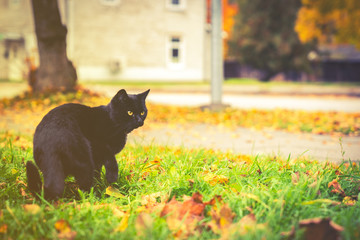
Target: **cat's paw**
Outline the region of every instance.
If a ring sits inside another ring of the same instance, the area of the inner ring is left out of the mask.
[[[118,177],[118,172],[114,172],[108,171],[106,173],[106,178],[108,183],[113,183],[117,181]]]

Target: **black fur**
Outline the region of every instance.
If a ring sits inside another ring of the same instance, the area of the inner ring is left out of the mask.
[[[137,95],[129,95],[122,89],[114,96],[108,105],[93,108],[78,104],[65,104],[55,108],[46,114],[36,129],[33,142],[34,158],[37,165],[43,173],[45,198],[50,199],[55,199],[62,196],[64,189],[64,181],[66,176],[73,175],[79,185],[80,189],[88,191],[93,184],[94,178],[99,178],[102,166],[104,165],[106,170],[106,178],[109,183],[115,182],[118,177],[118,166],[114,155],[118,153],[125,147],[127,134],[138,127],[142,126],[147,115],[147,109],[145,104],[145,100],[150,90]],[[38,192],[41,190],[41,179],[38,171],[35,165],[28,161],[26,165],[27,170],[28,184],[31,191]]]

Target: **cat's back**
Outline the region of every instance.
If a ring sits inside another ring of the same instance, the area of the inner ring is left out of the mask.
[[[34,138],[34,143],[41,142],[41,144],[45,144],[52,139],[61,138],[65,135],[71,134],[72,135],[79,135],[81,132],[80,126],[82,121],[83,123],[87,119],[91,119],[91,108],[87,106],[79,104],[69,103],[57,107],[48,112],[43,118],[37,127],[35,131]]]
[[[45,162],[49,164],[55,164],[55,160],[60,158],[62,162],[69,160],[64,166],[72,166],[70,161],[77,152],[81,152],[83,154],[87,154],[89,147],[88,139],[84,135],[81,125],[88,120],[90,122],[93,109],[87,106],[79,104],[70,104],[65,104],[57,107],[48,112],[43,118],[37,127],[35,131],[33,142],[34,158],[40,168],[46,168],[44,164]]]
[[[67,104],[61,105],[53,109],[46,114],[41,121],[36,130],[41,129],[41,128],[46,126],[51,127],[65,127],[69,125],[70,124],[74,124],[78,123],[83,119],[85,119],[91,115],[91,108],[87,106],[79,104],[71,103]]]

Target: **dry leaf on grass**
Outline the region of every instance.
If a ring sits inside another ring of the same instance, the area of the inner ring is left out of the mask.
[[[114,188],[115,187],[110,186],[106,188],[106,190],[105,194],[106,194],[113,197],[119,198],[123,198],[124,196],[125,195],[121,194],[119,190]]]
[[[344,191],[341,186],[338,182],[337,179],[335,179],[328,184],[328,188],[334,187],[333,188],[331,191],[331,192],[336,193],[344,197],[346,196]]]
[[[204,203],[202,200],[202,195],[199,193],[194,193],[192,197],[186,199],[182,202],[177,201],[174,197],[171,201],[166,204],[160,214],[161,217],[165,217],[169,228],[172,232],[174,237],[179,238],[186,238],[190,236],[194,235],[199,223],[204,217],[205,206],[210,203]]]
[[[209,215],[210,215],[212,219],[207,225],[211,228],[213,232],[217,234],[221,234],[228,229],[233,222],[235,215],[226,203],[219,208],[217,207],[213,207],[210,211]]]
[[[123,232],[127,229],[128,225],[128,221],[130,214],[126,213],[122,218],[119,224],[114,230],[114,232]]]
[[[354,206],[356,204],[356,200],[355,200],[351,197],[350,196],[346,196],[343,200],[342,203],[348,206]]]
[[[3,234],[7,233],[8,225],[7,224],[4,224],[0,225],[0,233],[4,233]]]
[[[54,226],[58,233],[57,236],[60,239],[71,240],[75,239],[76,235],[77,235],[76,231],[73,231],[70,227],[70,225],[66,220],[62,219],[56,222]]]
[[[37,214],[41,209],[39,205],[35,204],[25,204],[24,206],[23,204],[24,211],[31,214]]]

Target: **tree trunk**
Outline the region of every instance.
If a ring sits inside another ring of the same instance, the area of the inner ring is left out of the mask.
[[[59,10],[57,0],[32,0],[33,11],[35,26],[35,30],[37,38],[40,61],[40,65],[36,74],[36,79],[33,86],[33,90],[36,92],[53,91],[67,91],[71,90],[75,87],[77,79],[76,71],[71,61],[68,60],[66,52],[66,40],[67,28],[62,24]]]

